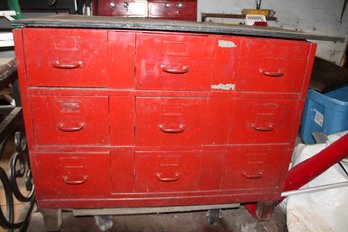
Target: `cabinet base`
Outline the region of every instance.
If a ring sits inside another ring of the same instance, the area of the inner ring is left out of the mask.
[[[62,210],[60,209],[40,209],[41,214],[42,213],[44,220],[45,227],[46,231],[59,231],[61,227],[62,223]]]
[[[234,203],[236,204],[223,204],[209,205],[187,206],[160,207],[153,207],[131,208],[121,208],[99,209],[73,209],[73,215],[76,216],[82,216],[103,215],[114,215],[137,214],[146,214],[159,213],[178,212],[195,211],[215,209],[230,208],[237,208],[241,205],[238,203]]]

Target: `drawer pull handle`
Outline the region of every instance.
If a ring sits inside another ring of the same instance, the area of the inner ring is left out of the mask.
[[[69,179],[69,176],[63,176],[63,179],[64,183],[71,185],[77,185],[85,183],[88,177],[89,176],[82,176],[82,178],[80,179],[73,180],[75,179]]]
[[[254,129],[258,131],[265,132],[269,132],[273,130],[274,129],[274,125],[272,124],[267,125],[269,126],[259,126],[255,123],[251,124]]]
[[[263,177],[264,173],[261,171],[255,174],[250,174],[246,172],[241,173],[247,178],[250,179],[259,179]]]
[[[284,74],[284,72],[280,71],[276,72],[272,72],[266,71],[262,69],[260,69],[260,73],[261,73],[266,76],[275,77],[282,77]]]
[[[52,61],[52,65],[56,68],[63,69],[75,69],[81,66],[82,65],[82,61],[79,61],[75,63],[66,64],[68,63],[62,63],[59,61],[54,61],[53,63]]]
[[[166,128],[166,126],[162,124],[160,124],[158,125],[161,130],[166,133],[180,133],[184,131],[185,129],[185,124],[180,124],[178,128]]]
[[[165,72],[173,74],[184,74],[188,72],[189,70],[190,69],[186,66],[182,66],[181,68],[171,68],[165,65],[161,65],[162,70]]]
[[[64,123],[59,123],[57,127],[58,127],[58,129],[64,132],[76,132],[80,131],[85,128],[86,124],[81,122],[81,124],[80,122],[77,126],[73,127],[66,126]]]
[[[172,177],[164,177],[162,173],[156,173],[156,177],[162,182],[172,182],[176,181],[180,178],[180,174],[178,173],[174,173],[176,174]]]

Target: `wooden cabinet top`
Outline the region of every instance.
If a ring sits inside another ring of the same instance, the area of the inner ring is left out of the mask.
[[[147,19],[143,18],[123,18],[117,17],[95,16],[67,15],[59,14],[52,16],[29,19],[18,20],[14,21],[14,26],[19,27],[42,27],[65,28],[89,28],[112,29],[121,29],[142,30],[161,31],[184,32],[206,33],[215,34],[237,35],[256,36],[262,37],[281,38],[303,40],[323,40],[339,42],[345,42],[343,37],[324,36],[322,35],[315,35],[302,32],[273,27],[253,26],[235,25],[201,22],[178,21],[170,20]]]

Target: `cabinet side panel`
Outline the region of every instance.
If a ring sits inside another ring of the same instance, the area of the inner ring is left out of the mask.
[[[23,110],[23,116],[25,124],[27,140],[29,150],[32,150],[34,146],[34,140],[32,125],[32,120],[30,108],[27,77],[25,55],[24,50],[24,46],[25,42],[23,39],[23,29],[13,29],[13,33],[15,45],[15,51],[17,67],[19,85],[22,104]]]

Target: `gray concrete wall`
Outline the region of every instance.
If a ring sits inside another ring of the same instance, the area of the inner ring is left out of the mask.
[[[298,30],[314,34],[348,37],[348,8],[347,8],[342,22],[338,22],[343,6],[344,0],[264,0],[262,3],[261,8],[268,9],[272,9],[276,11],[277,22],[269,22],[269,26],[274,26]],[[198,0],[198,17],[200,20],[200,12],[240,14],[243,8],[255,8],[255,0]],[[312,41],[318,43],[317,56],[336,63],[338,64],[343,55],[344,48],[345,44],[340,43]],[[224,22],[232,22],[229,20],[222,20],[216,19],[211,21]],[[234,20],[235,22],[239,20]]]

